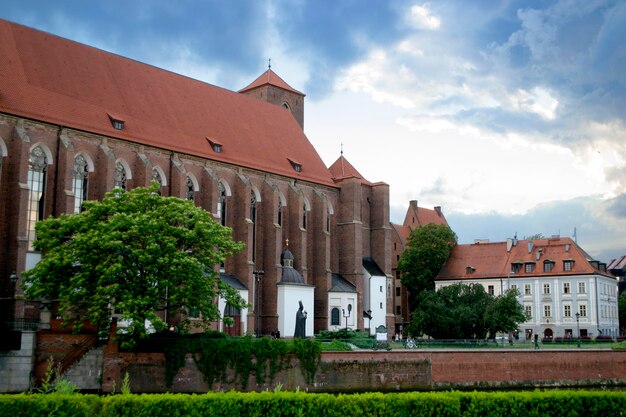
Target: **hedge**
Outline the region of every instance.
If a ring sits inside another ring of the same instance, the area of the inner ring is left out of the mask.
[[[76,417],[81,416],[122,416],[135,417],[216,416],[277,417],[290,416],[367,417],[371,416],[390,417],[455,417],[459,416],[484,417],[497,416],[524,417],[551,416],[594,417],[619,416],[626,408],[626,392],[586,391],[535,391],[531,392],[484,392],[374,393],[333,395],[329,394],[311,394],[303,392],[219,393],[197,394],[126,394],[102,396],[92,395],[30,394],[0,395],[0,417],[39,416]]]

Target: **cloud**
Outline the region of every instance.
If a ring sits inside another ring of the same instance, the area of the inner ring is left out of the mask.
[[[426,5],[413,5],[410,9],[410,13],[407,19],[410,24],[417,28],[423,29],[432,30],[438,29],[441,25],[441,20],[437,17],[432,15],[430,11]]]
[[[575,232],[579,245],[595,258],[605,262],[625,254],[626,238],[622,232],[626,222],[626,195],[622,195],[618,200],[607,201],[596,196],[580,197],[569,200],[555,201],[539,205],[524,215],[508,215],[497,213],[464,214],[444,211],[447,220],[459,237],[459,243],[473,243],[475,239],[488,239],[492,241],[503,241],[515,234],[520,238],[541,232],[545,236],[559,235],[565,237],[573,237]],[[614,203],[618,204],[622,219],[606,217],[604,207]]]

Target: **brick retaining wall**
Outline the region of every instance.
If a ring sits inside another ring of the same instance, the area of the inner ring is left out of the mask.
[[[280,383],[285,390],[301,389],[330,392],[421,390],[440,389],[507,388],[621,386],[626,385],[626,352],[603,350],[552,350],[530,351],[497,349],[499,350],[446,351],[440,350],[327,352],[322,353],[322,360],[313,385],[306,385],[295,360],[284,370],[278,374],[272,384],[257,386],[253,376],[249,379],[248,390],[270,390]],[[163,354],[153,353],[125,353],[112,349],[105,349],[105,362],[103,372],[103,391],[108,392],[117,389],[125,372],[129,373],[133,392],[205,392],[211,390],[241,389],[233,384],[215,384],[211,387],[204,381],[191,356],[187,356],[185,367],[177,374],[172,387],[165,387],[165,367]]]

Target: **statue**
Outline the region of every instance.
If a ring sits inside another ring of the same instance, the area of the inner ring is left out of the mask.
[[[303,339],[306,338],[306,323],[307,313],[304,309],[302,301],[299,301],[299,308],[296,314],[296,320],[294,338],[299,338]]]

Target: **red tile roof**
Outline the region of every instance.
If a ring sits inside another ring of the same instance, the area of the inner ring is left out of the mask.
[[[281,78],[274,72],[270,69],[269,69],[254,81],[249,85],[238,91],[241,93],[266,85],[271,85],[300,95],[304,97],[306,95],[301,92],[295,89],[290,86]]]
[[[417,201],[412,200],[407,211],[403,225],[411,228],[411,229],[431,223],[438,224],[442,224],[448,226],[447,220],[441,211],[441,207],[436,207],[433,209],[429,209],[418,206]]]
[[[469,280],[512,276],[516,277],[533,276],[575,275],[598,274],[607,276],[611,275],[599,269],[591,263],[592,259],[570,238],[549,238],[551,239],[520,240],[508,250],[509,243],[504,242],[457,245],[452,251],[451,255],[437,277],[438,280],[453,279],[465,279]],[[572,271],[564,271],[562,263],[567,260],[574,261]],[[553,261],[554,265],[551,272],[544,272],[543,265],[545,261]],[[512,263],[521,263],[520,272],[511,273]],[[526,273],[524,265],[528,263],[534,264],[534,271]],[[472,267],[473,271],[467,268]]]
[[[332,178],[336,181],[349,178],[356,178],[361,180],[361,183],[368,185],[372,185],[369,181],[365,179],[342,154],[329,168]]]
[[[125,140],[326,185],[333,186],[331,174],[291,114],[274,105],[142,63],[0,19],[0,112]],[[124,130],[117,130],[112,127],[109,115],[125,121]],[[287,158],[295,158],[303,165],[300,173],[296,172]],[[221,154],[215,153],[206,138],[223,145]]]
[[[401,244],[402,244],[403,247],[406,243],[410,234],[411,230],[408,226],[398,225],[399,224],[390,223],[390,224],[394,230],[395,230]]]

